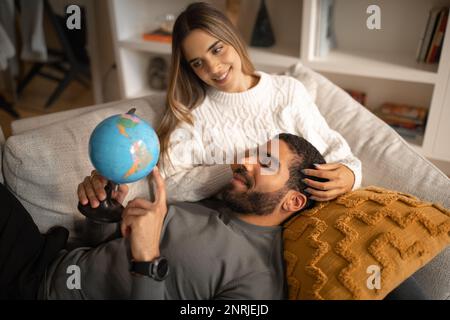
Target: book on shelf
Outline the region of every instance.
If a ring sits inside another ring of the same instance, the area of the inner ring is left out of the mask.
[[[406,104],[401,104],[386,102],[388,103],[383,103],[379,109],[382,114],[390,115],[394,115],[418,120],[425,122],[428,112],[427,108],[408,105]]]
[[[334,31],[334,0],[320,0],[317,15],[317,27],[315,49],[316,55],[319,57],[323,57],[327,55],[331,49],[336,48],[336,37]]]
[[[413,130],[407,129],[400,127],[391,126],[398,134],[409,141],[420,145],[422,143],[424,135],[424,130]]]
[[[344,89],[351,97],[361,104],[361,105],[366,106],[366,98],[367,96],[365,92],[357,90],[349,89]]]
[[[437,7],[432,9],[429,13],[427,23],[420,40],[416,56],[416,60],[419,62],[430,63],[437,63],[439,60],[442,47],[448,19],[449,11],[449,7]]]
[[[425,128],[422,126],[412,126],[410,127],[404,123],[399,124],[394,122],[394,123],[386,121],[382,119],[384,121],[393,129],[404,138],[408,138],[410,140],[414,140],[419,141],[423,139]]]
[[[427,57],[426,62],[429,63],[434,63],[438,62],[439,57],[441,49],[443,44],[443,40],[447,24],[449,11],[447,7],[445,10],[441,11],[433,38]]]
[[[418,52],[417,61],[422,63],[425,59],[429,46],[432,36],[434,30],[436,25],[436,20],[438,15],[441,8],[433,8],[429,13],[427,24],[420,42],[420,49]]]
[[[379,116],[383,121],[392,126],[396,126],[409,129],[416,129],[420,128],[424,126],[423,122],[419,120],[407,118],[399,116],[393,115],[389,115],[381,114],[377,112],[374,113]]]
[[[161,28],[159,28],[151,32],[145,33],[142,36],[143,39],[147,41],[153,41],[167,43],[171,43],[172,41],[172,34],[169,32]]]
[[[377,116],[389,125],[401,135],[410,139],[421,139],[424,133],[428,111],[426,108],[422,107],[413,106],[405,104],[399,104],[387,102],[383,104],[377,109],[374,112]]]

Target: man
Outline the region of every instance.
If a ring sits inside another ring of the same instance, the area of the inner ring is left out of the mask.
[[[278,299],[286,297],[282,251],[282,231],[280,224],[311,204],[304,190],[302,169],[313,168],[314,163],[324,163],[323,158],[317,150],[303,138],[288,134],[282,134],[267,143],[268,157],[276,166],[261,162],[258,155],[254,160],[247,156],[240,164],[231,165],[235,176],[223,192],[224,204],[230,209],[218,211],[197,203],[180,203],[167,207],[164,183],[156,167],[153,172],[156,187],[154,202],[138,199],[129,202],[124,211],[119,233],[113,231],[114,225],[102,225],[86,220],[90,233],[106,241],[93,247],[58,252],[68,235],[65,229],[56,228],[46,235],[41,235],[28,214],[20,204],[3,186],[1,191],[2,203],[7,205],[7,210],[2,210],[0,222],[1,241],[0,272],[0,298],[85,299]],[[78,192],[80,200],[84,205],[89,201],[94,208],[98,203],[97,198],[103,198],[104,178],[94,175],[80,184]],[[125,186],[114,197],[122,202],[128,190]],[[71,276],[74,270],[79,270],[79,283],[72,282]],[[278,143],[278,154],[270,154],[273,142]]]

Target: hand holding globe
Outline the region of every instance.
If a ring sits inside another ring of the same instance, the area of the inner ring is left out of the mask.
[[[137,181],[145,177],[151,172],[158,161],[159,155],[159,140],[153,128],[146,122],[134,114],[135,110],[134,108],[124,114],[114,115],[104,120],[96,127],[91,135],[89,142],[89,157],[97,173],[109,180],[105,188],[106,194],[106,199],[96,208],[92,208],[89,203],[85,205],[79,202],[78,207],[80,212],[94,221],[103,222],[117,222],[121,220],[122,212],[124,208],[119,202],[112,198],[112,192],[118,185],[130,183]]]

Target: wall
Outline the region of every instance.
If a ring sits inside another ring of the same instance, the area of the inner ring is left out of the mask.
[[[99,65],[100,77],[102,88],[103,101],[106,102],[112,101],[120,99],[118,79],[113,43],[110,20],[107,0],[95,0],[95,11],[96,15],[95,19],[97,23],[96,27],[98,43],[99,56],[101,57]]]

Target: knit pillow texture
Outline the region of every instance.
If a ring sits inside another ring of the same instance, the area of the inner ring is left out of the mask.
[[[289,299],[329,300],[366,299],[374,300],[383,299],[386,295],[442,251],[450,242],[450,211],[439,205],[422,201],[411,195],[372,186],[345,194],[332,201],[316,203],[314,207],[299,214],[286,223],[283,235],[284,241],[284,256],[286,264],[286,276],[288,284]]]

